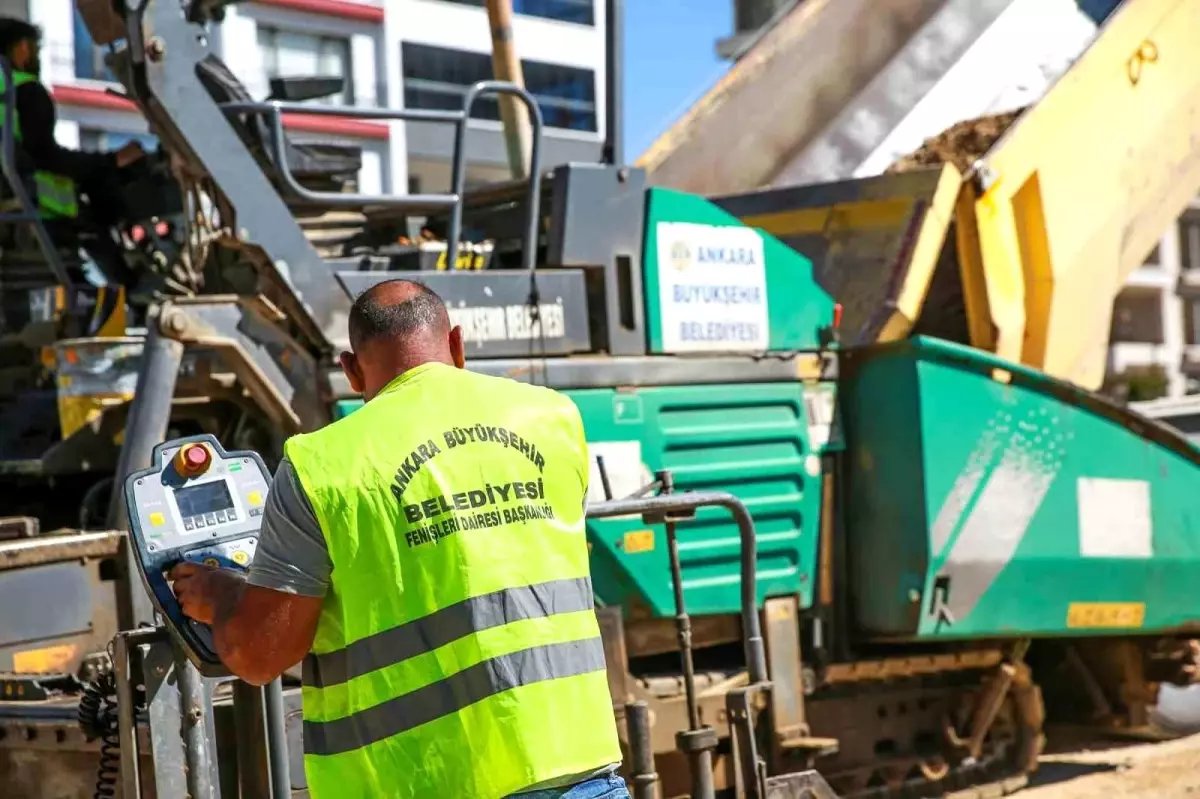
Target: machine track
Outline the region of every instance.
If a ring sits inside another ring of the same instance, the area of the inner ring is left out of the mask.
[[[815,765],[842,799],[919,799],[948,796],[957,799],[989,799],[1014,793],[1026,785],[1043,746],[1041,696],[1026,667],[997,666],[987,669],[969,669],[900,676],[890,679],[848,680],[808,697],[809,720],[816,735],[838,738],[842,746],[838,754],[818,760]],[[969,731],[978,725],[986,731],[972,758]],[[1016,676],[1002,685],[997,683],[1004,667]],[[989,703],[995,708],[992,715],[985,711]]]
[[[941,779],[916,778],[904,779],[896,784],[839,794],[842,799],[931,799],[935,797],[950,799],[992,799],[1013,794],[1025,787],[1028,782],[1028,776],[1013,769],[1006,770],[1003,764],[994,758],[963,765],[950,771]]]

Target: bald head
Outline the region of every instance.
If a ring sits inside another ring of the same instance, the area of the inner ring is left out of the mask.
[[[368,400],[396,377],[424,363],[437,362],[463,367],[461,329],[452,326],[445,305],[439,296],[425,285],[412,280],[395,279],[379,283],[361,294],[354,302],[348,318],[349,335],[352,353],[342,353],[342,365],[353,388],[366,396]]]
[[[451,327],[445,305],[439,296],[426,286],[411,280],[395,279],[377,284],[360,295],[353,304],[349,317],[349,335],[352,348],[357,352],[374,341],[382,340],[390,346],[410,346],[425,338],[445,339]]]

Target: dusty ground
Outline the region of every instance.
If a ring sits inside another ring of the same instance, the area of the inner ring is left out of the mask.
[[[1031,778],[1030,787],[1014,795],[1013,799],[1097,799],[1135,797],[1142,799],[1200,799],[1200,734],[1158,744],[1136,744],[1045,756],[1037,773]]]

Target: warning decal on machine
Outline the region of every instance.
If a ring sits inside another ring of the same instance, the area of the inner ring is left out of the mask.
[[[1143,626],[1145,617],[1145,604],[1140,602],[1117,603],[1099,602],[1077,602],[1069,604],[1067,616],[1067,627],[1072,629],[1103,628],[1139,628]]]
[[[662,329],[662,345],[665,352],[765,351],[769,343],[768,306],[763,241],[756,231],[750,228],[662,222],[657,227],[659,301]]]
[[[67,671],[70,663],[80,648],[75,644],[62,644],[36,649],[16,652],[13,656],[13,669],[16,673],[27,674],[41,674]]]

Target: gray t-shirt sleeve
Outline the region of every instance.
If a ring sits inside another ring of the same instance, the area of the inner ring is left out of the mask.
[[[249,584],[304,596],[323,597],[328,589],[332,567],[325,539],[311,505],[289,461],[285,458],[281,462],[272,482],[264,510],[258,545],[246,579]]]

